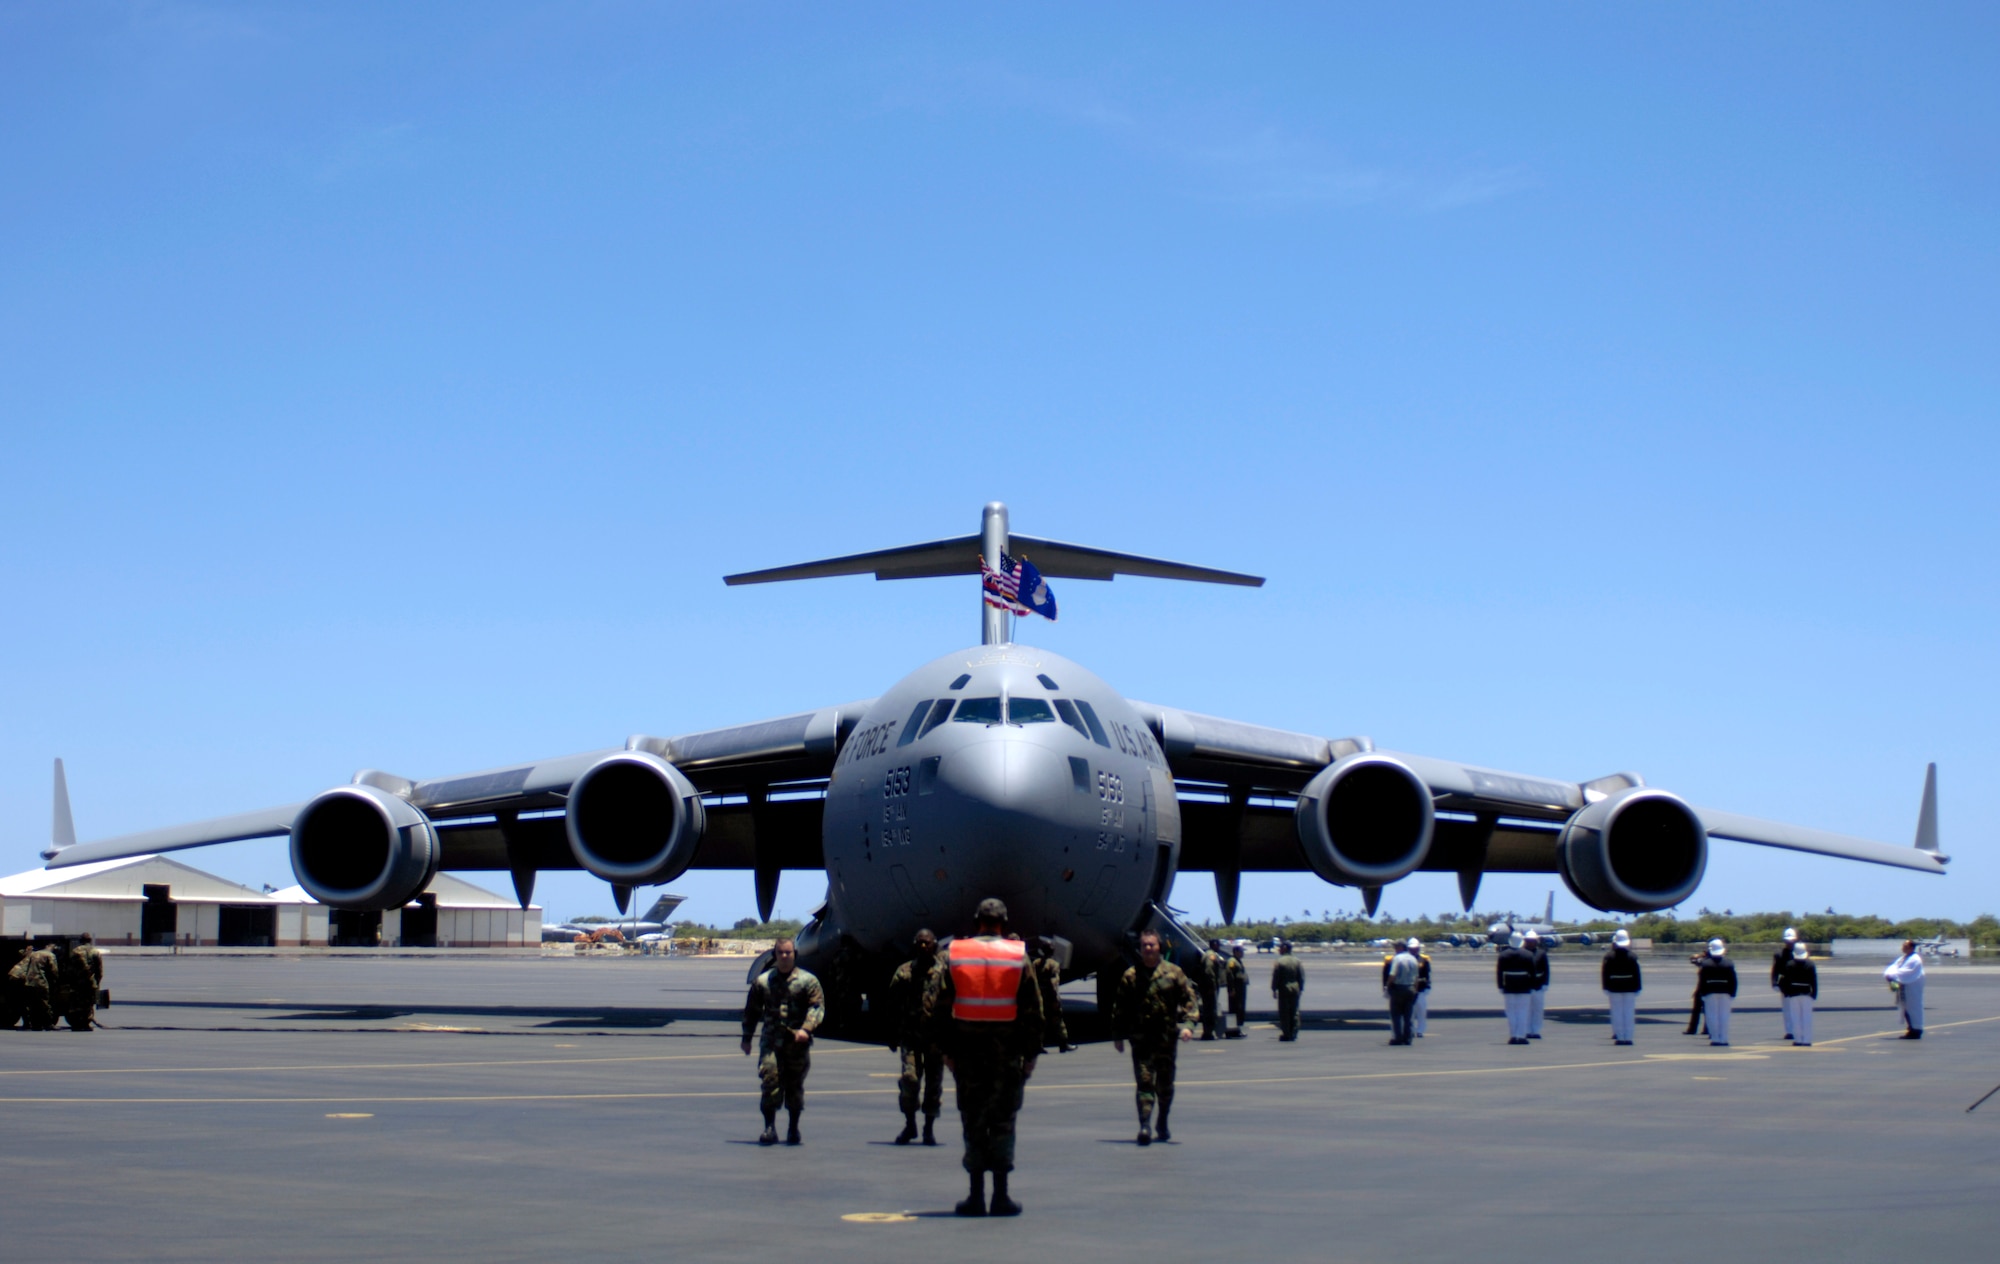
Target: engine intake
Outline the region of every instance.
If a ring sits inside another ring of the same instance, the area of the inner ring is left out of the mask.
[[[605,881],[635,886],[670,881],[687,869],[705,831],[705,813],[697,790],[679,770],[657,756],[641,751],[628,751],[606,756],[583,773],[570,788],[565,826],[572,853],[580,866]]]
[[[397,796],[372,786],[352,785],[329,790],[308,803],[294,820],[290,838],[291,865],[302,888],[321,904],[341,909],[382,910],[401,907],[425,889],[437,874],[442,851],[435,830],[423,812]]]
[[[1356,886],[1379,886],[1402,878],[1424,863],[1436,825],[1430,788],[1407,766],[1394,758],[1374,753],[1356,753],[1335,762],[1317,773],[1302,791],[1295,813],[1295,825],[1308,865],[1326,882]]]
[[[1654,912],[1674,906],[1693,894],[1705,871],[1708,838],[1702,822],[1682,799],[1661,790],[1632,788],[1614,794],[1575,813],[1566,824],[1558,841],[1558,869],[1567,887],[1581,900],[1599,910],[1632,913]]]

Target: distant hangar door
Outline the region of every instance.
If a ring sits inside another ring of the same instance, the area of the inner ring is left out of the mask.
[[[374,910],[336,909],[329,910],[329,943],[337,947],[377,947],[380,943],[382,912]]]
[[[173,903],[169,884],[144,884],[141,889],[145,900],[141,910],[140,943],[145,946],[174,946],[177,934],[177,906]]]
[[[276,907],[267,905],[223,905],[219,907],[218,944],[224,947],[271,947],[276,941]]]
[[[436,947],[438,919],[437,898],[435,894],[427,892],[419,895],[414,903],[405,907],[402,912],[401,923],[402,929],[401,942],[404,947]]]

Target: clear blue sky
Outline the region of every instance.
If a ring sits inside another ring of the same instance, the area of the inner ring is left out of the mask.
[[[65,757],[85,839],[303,798],[367,767],[432,776],[872,696],[924,660],[977,639],[975,581],[836,581],[727,591],[722,573],[975,530],[981,503],[1005,498],[1021,531],[1268,574],[1261,592],[1124,580],[1059,585],[1064,620],[1023,631],[1140,698],[1521,771],[1584,778],[1630,767],[1702,804],[1907,842],[1926,760],[1941,764],[1947,880],[1717,844],[1698,905],[1970,915],[2000,908],[1995,665],[2000,242],[2000,19],[1992,5],[1427,6],[1416,12],[1186,6],[453,5],[69,4],[0,6],[0,592],[1,872],[32,866],[47,836],[49,759]],[[1245,913],[1354,908],[1353,893],[1303,877],[1246,881]],[[753,910],[747,875],[689,876],[686,915],[726,922]],[[289,882],[280,847],[253,844],[188,858],[246,881]],[[1384,907],[1412,915],[1456,906],[1449,875],[1392,887]],[[608,910],[601,883],[545,875],[552,914]],[[1490,878],[1481,905],[1537,909],[1554,879]],[[824,883],[791,874],[779,909],[803,915]],[[1192,876],[1175,903],[1211,913],[1209,881]]]

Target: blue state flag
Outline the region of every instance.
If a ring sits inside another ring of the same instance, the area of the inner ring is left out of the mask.
[[[1032,562],[1024,558],[1018,560],[1018,601],[1032,611],[1052,621],[1057,620],[1057,603],[1047,582]]]

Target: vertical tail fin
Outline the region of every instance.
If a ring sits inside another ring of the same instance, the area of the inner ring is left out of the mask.
[[[56,854],[76,844],[76,837],[63,762],[59,757],[54,760],[53,783],[53,799],[51,845],[42,854],[43,860],[53,859]]]
[[[1935,763],[1930,763],[1927,771],[1915,841],[1915,848],[1932,853],[1939,852],[1937,809],[1937,767]],[[58,776],[60,779],[60,764],[58,764]]]

